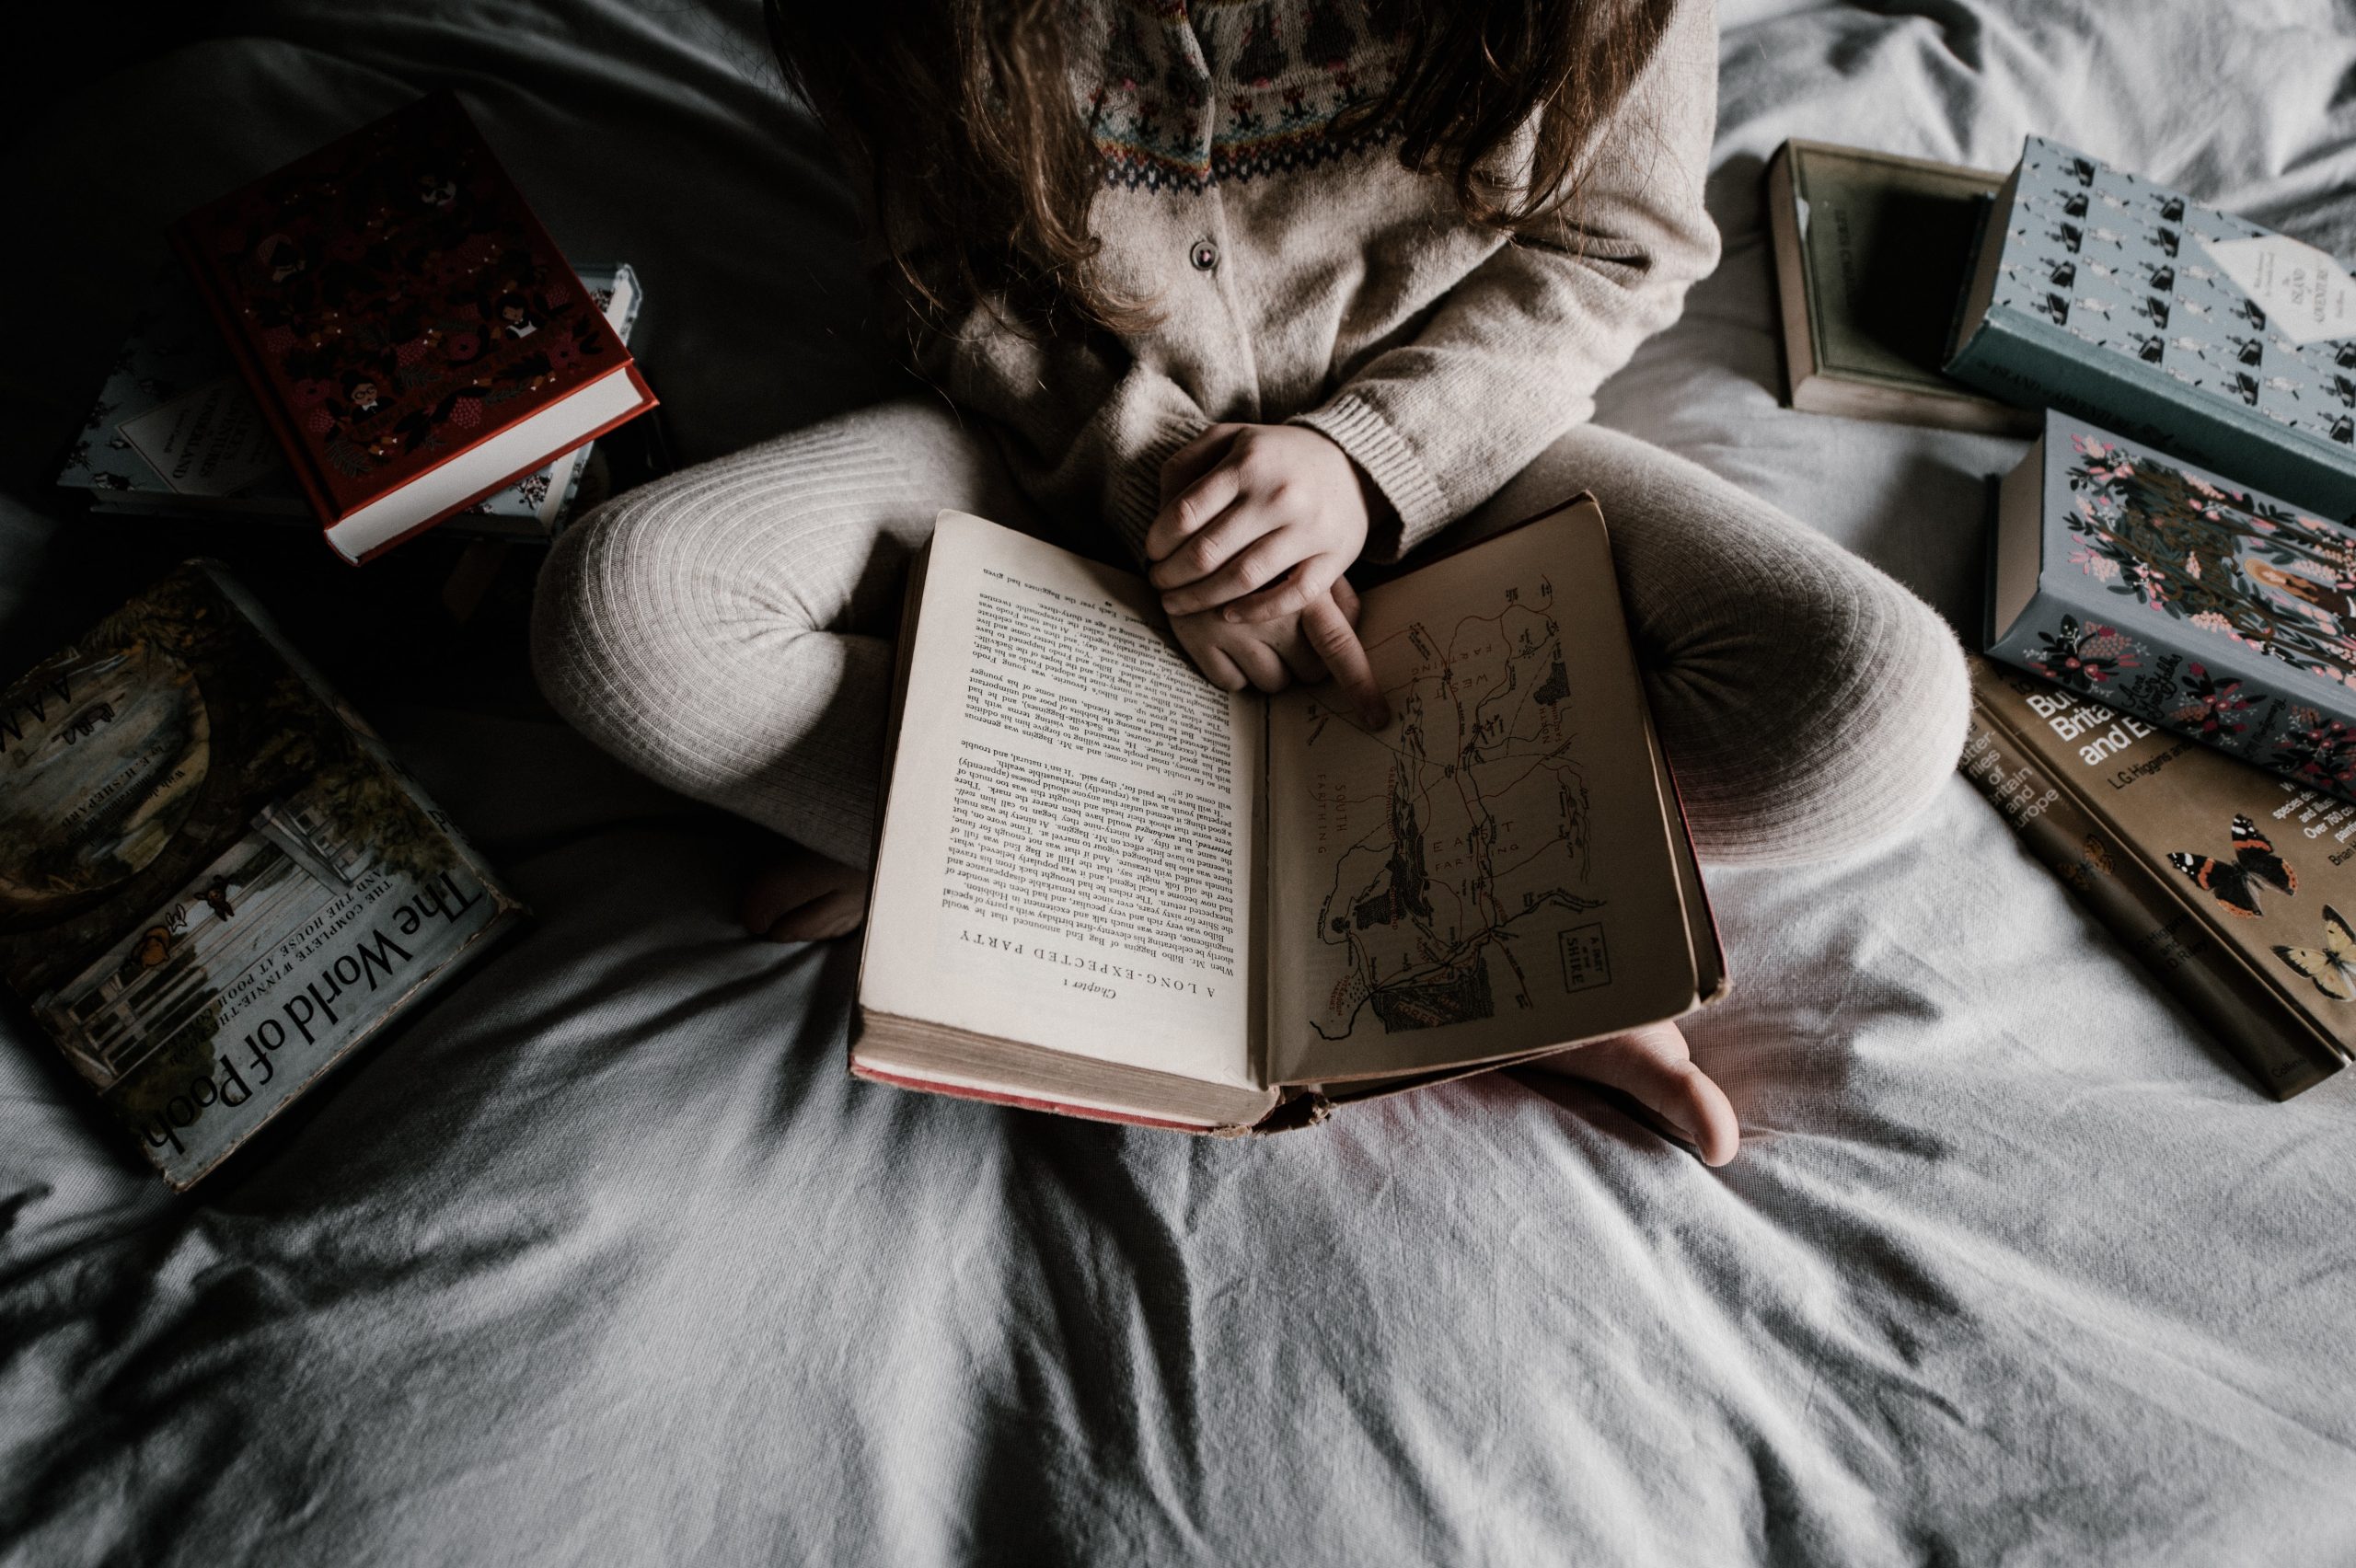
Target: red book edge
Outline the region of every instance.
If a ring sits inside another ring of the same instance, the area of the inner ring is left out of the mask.
[[[596,378],[578,385],[566,399],[584,394],[616,375],[626,375],[640,395],[639,404],[468,496],[449,507],[352,558],[329,540],[329,548],[340,558],[353,565],[364,564],[553,462],[556,458],[598,439],[660,404],[633,361],[628,361]],[[446,465],[464,456],[490,437],[486,435],[419,471],[398,490],[387,493],[396,495]],[[323,524],[323,534],[337,525]]]
[[[1095,1122],[1132,1125],[1207,1136],[1215,1130],[1212,1124],[1177,1121],[1068,1103],[960,1085],[949,1085],[935,1080],[882,1071],[853,1059],[850,1064],[851,1076],[896,1088],[1032,1111],[1045,1112]]]
[[[337,512],[335,502],[273,386],[256,361],[235,312],[202,258],[191,228],[192,218],[247,188],[243,185],[175,220],[167,233],[170,243],[193,278],[219,331],[227,341],[240,374],[284,452],[324,532],[352,513]],[[576,440],[552,451],[440,513],[423,521],[355,558],[329,547],[339,558],[355,565],[364,564],[579,446],[597,439],[659,404],[637,367],[634,355],[599,314],[598,325],[620,357],[616,369],[628,373],[641,399],[638,406]],[[477,126],[473,127],[516,201],[524,223],[549,255],[553,256],[585,298],[589,294],[568,258],[559,248]],[[370,496],[364,505],[375,503],[419,480],[539,409],[533,409],[509,420],[413,475],[397,488]],[[606,379],[604,375],[580,384],[570,396],[577,395]],[[349,138],[368,128],[365,123],[345,135]],[[458,112],[473,125],[461,102]]]

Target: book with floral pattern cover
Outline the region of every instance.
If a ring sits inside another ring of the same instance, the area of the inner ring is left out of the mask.
[[[182,218],[171,237],[225,337],[248,386],[339,554],[362,561],[652,407],[654,401],[623,346],[451,93],[426,98]]]
[[[2336,519],[2356,516],[2356,283],[2330,254],[2039,137],[2030,137],[1981,234],[1973,282],[1960,304],[1948,374],[2019,405],[2055,407],[2222,472],[2240,475],[2298,504]]]
[[[188,1188],[353,1049],[447,978],[523,911],[357,716],[329,689],[217,566],[189,562],[0,693],[0,974],[172,1188]]]
[[[91,491],[93,512],[144,515],[225,513],[280,518],[308,518],[310,509],[182,263],[176,258],[165,262],[57,478],[60,486]],[[468,509],[445,525],[453,533],[522,539],[551,537],[565,525],[591,447],[583,445]],[[637,273],[627,265],[583,267],[581,280],[622,341],[629,342],[643,297]]]
[[[2044,434],[2000,490],[1992,544],[1988,653],[2136,717],[2190,736],[2313,789],[2352,799],[2356,792],[2356,527],[2327,520],[2085,422],[2050,412]]]

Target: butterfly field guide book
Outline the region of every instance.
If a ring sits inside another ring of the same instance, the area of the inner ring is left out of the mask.
[[[2042,437],[1997,489],[1991,538],[1986,651],[2002,661],[2328,794],[2356,800],[2356,527],[2324,519],[2077,420],[2049,413]]]
[[[2244,1062],[2263,1090],[2283,1100],[2313,1086],[2345,1066],[2356,1033],[2356,809],[2140,721],[2087,696],[1976,657],[1970,660],[1974,713],[1961,768],[2039,858],[2165,986]]]
[[[654,398],[617,332],[544,230],[451,92],[427,97],[181,218],[170,239],[214,319],[333,550],[356,564],[481,501],[654,406]]]
[[[1946,340],[1971,262],[1976,236],[2002,175],[1970,167],[1794,138],[1784,143],[1767,166],[1766,196],[1780,312],[1787,405],[1805,411],[1981,432],[2031,434],[2037,416],[1946,375]]]
[[[187,1189],[347,1055],[514,925],[524,911],[358,717],[279,636],[239,586],[210,562],[190,561],[0,692],[0,975],[170,1187]]]
[[[2038,137],[2030,137],[1981,231],[1970,283],[1958,306],[1947,374],[2012,403],[2055,408],[2223,473],[2263,481],[2271,492],[2337,521],[2356,517],[2356,282],[2330,254]]]
[[[850,1060],[854,1075],[901,1087],[1198,1133],[1270,1131],[1320,1121],[1333,1104],[1507,1063],[1685,1013],[1723,993],[1726,963],[1623,625],[1602,513],[1587,496],[1365,591],[1359,633],[1392,709],[1388,726],[1371,731],[1326,687],[1229,694],[1207,683],[1170,639],[1156,594],[1142,579],[973,516],[947,511],[911,573]]]
[[[180,260],[175,257],[164,264],[57,478],[60,486],[88,491],[93,513],[150,516],[233,514],[301,525],[311,518],[311,507]],[[511,540],[550,539],[569,521],[593,447],[583,444],[453,516],[443,527],[453,535]],[[578,275],[622,343],[628,344],[644,295],[636,272],[627,265],[582,267]],[[348,411],[347,398],[375,398],[385,391],[357,371],[350,388],[339,388],[337,409]]]

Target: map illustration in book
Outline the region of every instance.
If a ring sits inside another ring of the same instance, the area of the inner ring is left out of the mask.
[[[1398,720],[1395,734],[1368,734],[1347,713],[1310,698],[1306,734],[1312,841],[1332,864],[1329,890],[1314,914],[1311,994],[1324,1004],[1309,1022],[1325,1039],[1345,1039],[1359,1029],[1414,1030],[1495,1018],[1500,1008],[1531,1009],[1542,994],[1609,983],[1609,953],[1596,911],[1607,902],[1590,852],[1587,777],[1551,580],[1542,569],[1529,581],[1496,587],[1490,602],[1430,624],[1416,621],[1368,650]]]
[[[944,513],[911,583],[893,749],[851,1060],[855,1074],[904,1087],[1203,1132],[1299,1125],[1336,1102],[1531,1055],[1691,1011],[1724,989],[1724,962],[1629,646],[1600,510],[1585,496],[1364,592],[1359,629],[1392,715],[1375,732],[1317,688],[1229,694],[1208,685],[1170,640],[1156,596],[1142,580],[964,513]]]
[[[145,513],[214,511],[308,519],[310,508],[182,262],[174,257],[164,263],[57,478],[61,486],[89,490],[96,511]],[[471,506],[450,525],[457,532],[526,538],[554,535],[563,525],[591,448],[582,445]],[[627,344],[643,298],[638,277],[628,265],[583,267],[579,273],[592,301]]]
[[[172,1187],[189,1187],[367,1036],[450,974],[520,908],[359,721],[274,634],[232,582],[205,563],[189,563],[0,693],[0,974]]]

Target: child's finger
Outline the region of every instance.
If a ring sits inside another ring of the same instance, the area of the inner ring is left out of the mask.
[[[1358,625],[1361,612],[1361,602],[1356,590],[1345,575],[1336,577],[1331,586],[1332,597],[1353,629]]]
[[[1297,633],[1276,645],[1276,651],[1299,683],[1305,686],[1313,686],[1325,681],[1330,674],[1305,638]]]
[[[1244,425],[1234,423],[1215,424],[1165,459],[1160,470],[1160,498],[1165,502],[1194,482],[1225,455]]]
[[[1209,575],[1164,593],[1161,602],[1171,615],[1188,614],[1222,605],[1268,584],[1304,559],[1290,530],[1279,529],[1258,536]],[[1245,525],[1239,520],[1239,531]]]
[[[1207,647],[1199,651],[1190,650],[1201,673],[1213,686],[1229,692],[1240,692],[1251,684],[1246,676],[1221,649]]]
[[[1198,536],[1231,506],[1242,493],[1241,469],[1234,463],[1224,460],[1172,498],[1157,514],[1144,539],[1148,559],[1163,562],[1189,539]]]
[[[1183,540],[1149,570],[1148,577],[1159,588],[1169,590],[1198,582],[1221,567],[1239,552],[1270,531],[1265,504],[1247,496],[1236,501],[1209,523]]]
[[[1223,610],[1223,618],[1230,624],[1253,624],[1298,614],[1317,599],[1330,596],[1334,583],[1339,579],[1342,565],[1331,555],[1308,558],[1285,576],[1261,589],[1230,603]]]
[[[1299,622],[1304,635],[1365,725],[1372,729],[1385,728],[1391,720],[1388,705],[1355,629],[1330,596],[1305,610]]]
[[[1281,691],[1291,684],[1291,673],[1274,649],[1255,640],[1239,640],[1226,647],[1225,651],[1237,667],[1242,671],[1255,687],[1265,692]]]

